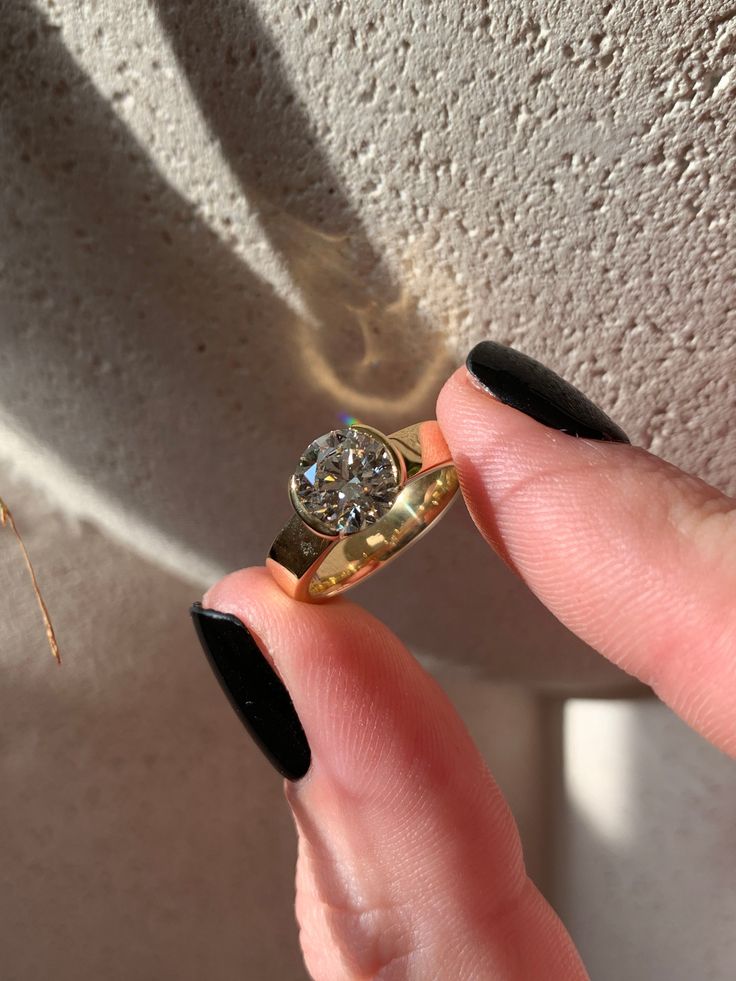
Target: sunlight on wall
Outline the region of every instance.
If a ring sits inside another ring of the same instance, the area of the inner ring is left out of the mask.
[[[70,518],[89,522],[102,530],[113,540],[119,542],[155,565],[200,588],[218,579],[226,571],[190,549],[185,543],[172,538],[96,487],[56,455],[51,449],[32,437],[7,416],[0,415],[0,467],[24,480],[47,496],[60,511]]]
[[[632,800],[633,775],[631,735],[636,702],[619,700],[572,699],[566,703],[563,716],[563,757],[564,789],[568,802],[590,826],[593,831],[612,845],[620,846],[631,838],[634,814]]]

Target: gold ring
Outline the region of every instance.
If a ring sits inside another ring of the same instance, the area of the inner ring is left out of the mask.
[[[285,593],[300,601],[315,602],[345,591],[375,572],[423,534],[447,510],[458,490],[458,478],[446,443],[436,421],[423,421],[387,436],[362,422],[328,432],[309,444],[289,482],[289,497],[295,513],[273,542],[265,563]]]

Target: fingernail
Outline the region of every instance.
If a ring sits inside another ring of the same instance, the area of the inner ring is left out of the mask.
[[[194,603],[190,610],[197,634],[214,673],[236,712],[257,744],[276,769],[289,780],[296,781],[305,775],[311,763],[311,750],[288,691],[261,651],[249,630],[236,616],[205,608],[199,603]]]
[[[466,361],[467,370],[483,388],[500,401],[530,416],[542,424],[571,435],[591,439],[630,443],[629,439],[620,427],[579,390],[538,361],[512,348],[490,341],[482,341],[471,350]]]

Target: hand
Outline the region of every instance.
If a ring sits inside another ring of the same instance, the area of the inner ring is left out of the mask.
[[[358,979],[577,979],[587,974],[561,922],[525,874],[517,829],[508,808],[464,726],[441,689],[384,625],[345,598],[313,606],[288,599],[263,568],[251,568],[230,575],[209,590],[194,618],[212,661],[230,665],[230,694],[257,740],[288,780],[285,788],[299,834],[296,910],[305,962],[315,981]],[[543,367],[509,349],[486,343],[447,381],[438,400],[437,417],[458,468],[465,501],[482,535],[561,621],[608,658],[643,681],[697,731],[728,753],[736,749],[736,501],[626,442],[624,434],[587,399]]]

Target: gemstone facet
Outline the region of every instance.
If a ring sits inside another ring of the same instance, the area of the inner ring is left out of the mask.
[[[371,430],[349,427],[324,434],[309,445],[301,457],[290,486],[293,504],[306,522],[322,534],[333,535],[349,535],[370,526],[390,510],[400,490],[400,474],[397,459],[385,440]]]

